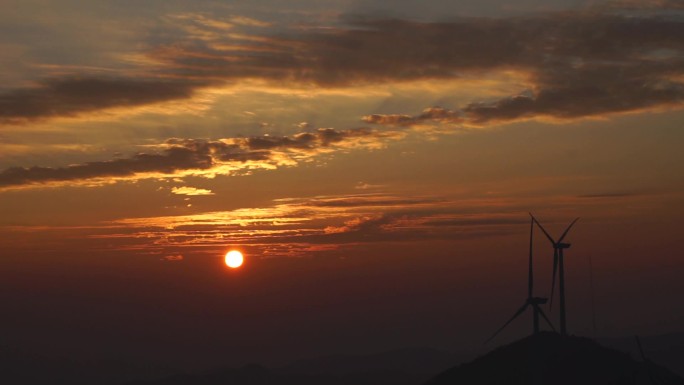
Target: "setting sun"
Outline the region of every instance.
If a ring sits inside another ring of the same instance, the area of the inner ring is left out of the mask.
[[[240,267],[243,263],[244,259],[243,255],[240,251],[234,250],[230,250],[225,256],[225,263],[228,267],[232,268],[236,268]]]

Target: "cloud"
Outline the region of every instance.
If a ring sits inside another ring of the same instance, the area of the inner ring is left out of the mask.
[[[0,122],[8,123],[76,114],[119,106],[127,107],[188,98],[199,88],[255,80],[271,84],[328,88],[432,79],[458,80],[512,70],[526,77],[526,85],[516,94],[494,100],[474,100],[450,110],[432,107],[421,114],[371,114],[364,118],[367,122],[385,125],[412,125],[428,122],[455,123],[475,126],[531,118],[569,119],[663,108],[681,108],[684,95],[684,23],[679,12],[667,12],[682,8],[677,2],[657,1],[640,7],[626,1],[582,10],[503,18],[463,18],[441,22],[422,22],[394,19],[349,19],[346,24],[325,28],[276,28],[265,23],[244,18],[218,21],[203,15],[191,14],[172,17],[169,25],[152,30],[144,51],[137,54],[147,56],[138,73],[147,75],[113,78],[68,76],[45,80],[34,87],[11,90],[0,96]],[[290,139],[303,146],[307,137]],[[235,25],[246,29],[233,32]]]
[[[173,187],[171,191],[173,194],[182,195],[192,196],[215,195],[211,190],[194,188],[195,187],[182,186],[184,187]]]
[[[83,163],[57,168],[36,166],[32,167],[13,167],[0,172],[0,189],[21,186],[30,186],[51,184],[58,185],[62,182],[93,184],[97,185],[118,180],[133,180],[147,178],[158,178],[194,175],[212,177],[216,175],[231,175],[239,171],[258,168],[271,169],[280,166],[296,165],[300,161],[312,158],[319,154],[346,148],[376,148],[388,139],[401,137],[403,133],[362,128],[338,130],[331,128],[320,128],[314,131],[300,133],[290,136],[263,136],[229,138],[217,140],[172,138],[156,146],[160,151],[153,153],[142,153],[126,158]],[[190,192],[187,188],[179,191]]]
[[[424,204],[429,203],[435,203],[432,199],[425,198],[403,199],[394,197],[390,197],[380,194],[368,194],[366,195],[351,195],[338,198],[321,198],[311,201],[309,204],[316,207],[336,207],[340,208],[345,207],[353,207],[357,208],[366,206],[377,207],[390,206],[388,207],[401,206],[407,206]]]
[[[631,69],[621,69],[610,66],[599,66],[576,73],[577,82],[569,84],[562,84],[566,79],[547,79],[530,95],[518,95],[490,103],[472,103],[462,109],[467,121],[477,125],[495,121],[508,121],[539,116],[563,119],[570,119],[616,113],[638,111],[651,108],[680,106],[684,98],[684,84],[679,82],[662,77],[662,73],[636,65]]]
[[[460,112],[446,109],[439,107],[431,107],[423,110],[421,114],[416,116],[393,114],[373,114],[362,117],[362,121],[371,124],[394,126],[409,126],[418,125],[427,122],[454,123],[462,123],[464,120]]]
[[[16,89],[0,94],[0,123],[23,123],[30,120],[55,117],[73,116],[79,113],[117,107],[131,107],[166,101],[190,98],[195,88],[209,84],[205,81],[120,78],[68,77],[46,80],[31,88]]]
[[[527,212],[504,205],[495,210],[488,202],[473,200],[454,200],[443,197],[417,196],[406,197],[383,193],[289,198],[273,200],[273,205],[187,215],[122,219],[104,224],[110,231],[96,234],[92,238],[121,241],[124,248],[154,252],[181,248],[208,252],[224,248],[226,243],[244,245],[260,255],[277,256],[300,256],[312,251],[334,250],[353,245],[381,242],[399,243],[418,240],[447,240],[497,236],[510,233],[528,224]]]
[[[479,126],[499,122],[535,118],[569,119],[662,108],[681,107],[684,100],[684,42],[673,37],[684,33],[684,22],[681,18],[656,16],[645,14],[596,13],[587,12],[555,14],[525,18],[484,20],[472,19],[438,25],[425,23],[421,27],[439,34],[439,41],[454,50],[437,56],[451,64],[453,69],[462,72],[471,70],[477,66],[480,70],[510,68],[527,73],[530,85],[518,94],[496,100],[471,102],[452,111],[431,107],[419,115],[391,114],[368,115],[362,119],[369,123],[385,125],[412,125],[437,122]],[[455,36],[449,37],[438,33],[441,30],[450,30]],[[408,28],[418,28],[415,24],[408,23]]]
[[[201,170],[210,168],[213,164],[213,159],[207,152],[197,151],[187,147],[174,146],[159,154],[137,154],[129,158],[104,161],[89,162],[60,168],[55,168],[35,166],[27,168],[21,167],[8,168],[0,173],[0,187],[16,186],[61,181],[74,181],[106,178],[129,177],[137,174],[152,173],[172,174],[181,170]]]
[[[225,49],[204,44],[189,44],[169,52],[163,47],[150,54],[174,68],[186,68],[192,64],[195,76],[229,79],[258,78],[280,83],[314,84],[320,87],[352,87],[358,85],[430,79],[453,79],[482,76],[492,72],[513,70],[526,76],[527,85],[516,94],[495,100],[475,100],[451,110],[432,106],[419,115],[400,114],[374,114],[365,116],[363,121],[376,124],[402,126],[433,122],[478,126],[515,120],[536,118],[569,119],[671,107],[681,108],[684,95],[684,42],[677,37],[684,34],[684,21],[678,16],[667,15],[666,11],[676,8],[671,2],[657,2],[641,8],[631,5],[589,8],[582,11],[541,14],[524,17],[494,18],[464,18],[448,22],[420,22],[392,19],[356,19],[347,27],[309,30],[305,33],[265,37],[240,45],[240,49]]]
[[[642,195],[642,194],[623,192],[618,192],[614,193],[600,193],[590,194],[578,195],[577,198],[600,199],[612,199],[627,198],[636,197]]]
[[[368,190],[377,189],[385,187],[384,185],[376,184],[372,184],[364,182],[358,182],[354,187],[355,189],[360,190]]]
[[[179,255],[169,255],[162,258],[163,261],[174,262],[181,261],[184,259],[183,255],[177,254]]]

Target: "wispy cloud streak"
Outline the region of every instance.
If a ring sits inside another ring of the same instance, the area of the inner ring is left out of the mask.
[[[569,214],[568,209],[590,212],[588,222],[609,218],[608,222],[614,219],[614,210],[624,212],[625,204],[639,206],[644,200],[644,194],[602,193],[582,195],[557,195],[549,197],[541,203],[535,195],[526,198],[467,196],[410,196],[379,192],[374,193],[277,199],[261,207],[246,207],[228,210],[208,211],[191,214],[124,218],[83,226],[5,226],[1,229],[17,239],[28,240],[20,247],[53,249],[70,241],[85,249],[129,252],[142,255],[154,255],[158,257],[201,254],[217,256],[229,246],[238,246],[256,257],[296,257],[354,249],[359,250],[380,243],[399,247],[406,242],[461,242],[483,238],[495,238],[523,232],[529,220],[527,213],[532,206],[537,213],[562,229]],[[33,236],[54,240],[54,243],[29,244]],[[665,199],[678,199],[675,195],[669,197]]]
[[[119,230],[93,236],[97,239],[118,240],[124,249],[159,250],[187,248],[212,252],[228,244],[250,247],[263,256],[301,256],[312,250],[335,250],[360,244],[382,242],[402,242],[420,240],[447,240],[500,235],[510,233],[511,227],[525,222],[524,213],[516,212],[481,213],[483,207],[491,208],[492,203],[485,200],[470,200],[466,202],[459,202],[433,197],[416,197],[408,198],[378,193],[275,200],[273,206],[258,208],[248,208],[188,215],[122,219],[105,224]],[[480,209],[473,209],[473,205],[481,205]]]
[[[204,176],[229,175],[252,169],[272,169],[281,166],[292,166],[303,160],[312,158],[319,154],[346,148],[378,148],[388,139],[402,137],[402,132],[361,128],[339,130],[328,128],[321,128],[310,132],[303,132],[290,136],[274,136],[266,135],[250,137],[240,137],[217,140],[172,138],[156,146],[160,150],[156,153],[139,153],[128,158],[82,163],[59,168],[45,167],[13,167],[0,172],[0,188],[70,183],[75,184],[97,185],[118,180],[134,180],[148,178],[160,178],[190,175]]]

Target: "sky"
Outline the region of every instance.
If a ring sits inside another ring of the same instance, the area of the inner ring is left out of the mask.
[[[684,7],[680,1],[402,0],[191,1],[1,0],[0,33],[0,288],[2,345],[48,356],[110,358],[175,365],[189,369],[254,362],[275,363],[334,352],[373,352],[408,346],[475,349],[519,307],[526,299],[529,211],[556,237],[576,216],[581,218],[567,236],[566,267],[569,331],[580,335],[627,336],[680,331],[683,323],[681,221],[684,210],[684,131]],[[535,295],[550,296],[552,247],[535,229]],[[531,326],[524,316],[502,334],[500,342],[525,336]],[[232,271],[223,264],[223,255],[233,248],[245,253],[245,265]]]

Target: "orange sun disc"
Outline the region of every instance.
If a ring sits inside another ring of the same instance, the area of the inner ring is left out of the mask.
[[[225,256],[225,263],[228,267],[235,268],[239,267],[243,264],[244,260],[243,254],[239,251],[235,250],[230,250]]]

